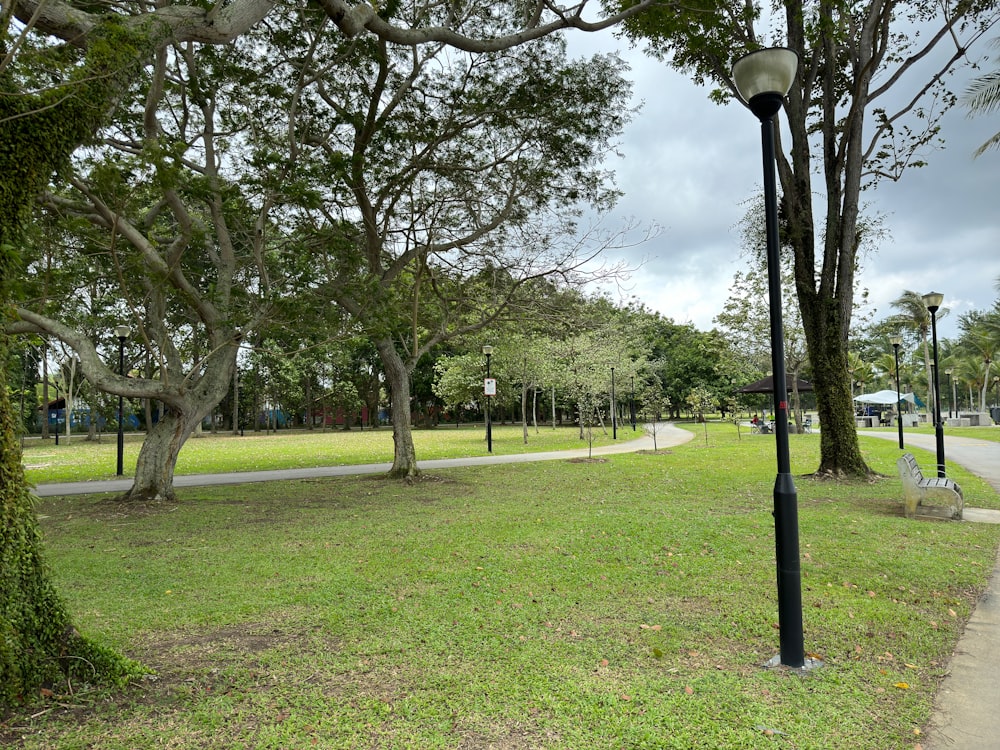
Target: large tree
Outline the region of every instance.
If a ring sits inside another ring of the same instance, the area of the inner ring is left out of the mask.
[[[410,425],[413,371],[426,355],[445,340],[484,328],[530,297],[536,281],[551,275],[570,280],[601,251],[603,237],[576,229],[581,204],[607,208],[617,196],[599,162],[630,115],[621,61],[610,55],[570,64],[561,39],[541,39],[503,52],[461,54],[432,45],[414,51],[378,41],[352,42],[320,29],[299,36],[301,48],[292,54],[285,90],[290,91],[288,141],[282,163],[295,162],[291,175],[315,200],[294,207],[302,249],[316,263],[320,289],[355,320],[378,349],[390,396],[394,443],[393,476],[410,477],[418,472]],[[481,8],[443,9],[439,22],[508,31],[510,19],[483,16]]]
[[[647,41],[650,51],[700,83],[714,83],[716,101],[732,100],[736,93],[730,66],[742,53],[781,42],[799,54],[798,74],[783,108],[791,143],[778,143],[777,170],[781,188],[782,243],[794,253],[795,289],[802,317],[822,428],[819,472],[834,475],[860,475],[869,472],[859,449],[854,421],[847,361],[855,278],[864,228],[859,219],[860,190],[882,179],[897,180],[908,167],[921,165],[921,155],[937,137],[939,116],[955,99],[943,86],[949,72],[968,59],[968,51],[998,20],[1000,8],[988,0],[902,3],[885,0],[821,0],[817,3],[788,0],[775,6],[720,0],[699,0],[680,13],[658,7],[628,22],[630,36]],[[818,174],[822,184],[814,187],[813,176]]]
[[[203,5],[126,3],[73,4],[56,0],[13,0],[0,7],[0,307],[7,316],[14,292],[12,282],[19,277],[18,244],[34,196],[45,187],[53,173],[61,170],[78,147],[91,141],[157,51],[177,42],[219,44],[233,39],[264,18],[274,6],[273,0],[241,0]],[[75,633],[65,608],[53,590],[43,566],[37,524],[24,474],[6,379],[0,392],[0,702],[7,703],[26,697],[56,668],[87,663],[102,677],[127,674],[129,666],[114,658],[98,659],[94,648]],[[431,41],[471,49],[505,49],[563,28],[599,29],[618,23],[622,16],[586,21],[587,0],[568,10],[541,3],[531,8],[515,3],[506,8],[524,21],[518,29],[501,37],[475,38],[447,25],[428,27],[420,20],[396,25],[378,15],[372,5],[341,0],[322,0],[327,17],[347,36],[363,34],[412,47]],[[0,330],[0,362],[6,363],[9,344],[7,334]],[[125,381],[108,382],[124,392]]]

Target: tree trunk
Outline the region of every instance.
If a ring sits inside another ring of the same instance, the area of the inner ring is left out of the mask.
[[[122,498],[128,501],[153,501],[174,498],[173,477],[179,452],[189,437],[200,428],[203,418],[221,402],[229,390],[236,364],[237,345],[233,342],[230,346],[220,347],[205,361],[203,374],[194,386],[186,390],[184,401],[173,400],[171,405],[162,404],[161,414],[155,425],[149,425],[137,461],[133,487]]]
[[[123,498],[129,501],[155,501],[174,498],[173,480],[176,463],[180,450],[201,417],[192,414],[186,420],[182,414],[168,408],[156,424],[148,430],[138,457],[133,487]]]
[[[389,476],[393,478],[412,479],[419,475],[412,435],[410,400],[410,372],[390,340],[382,339],[377,342],[377,348],[382,361],[389,390],[391,405],[391,418],[393,430],[394,456]]]
[[[813,380],[820,426],[821,446],[820,465],[816,474],[838,477],[869,475],[870,471],[863,459],[858,442],[850,380],[846,375],[848,363],[846,341],[840,322],[839,305],[834,301],[819,301],[815,299],[803,306],[802,315],[807,334],[807,343],[814,376]]]

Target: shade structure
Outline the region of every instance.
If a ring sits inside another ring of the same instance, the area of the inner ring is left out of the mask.
[[[855,397],[854,401],[861,403],[889,405],[897,403],[897,392],[893,390],[883,390],[869,394],[863,394]],[[900,401],[908,401],[912,403],[916,403],[916,398],[914,394],[910,393],[899,393],[898,397]]]
[[[736,393],[773,393],[774,387],[773,376],[768,376],[760,380],[737,389]],[[793,381],[795,382],[798,391],[802,392],[807,391],[813,391],[813,386],[807,381],[800,379],[794,379],[789,373],[786,377],[786,383],[787,391],[791,393]]]

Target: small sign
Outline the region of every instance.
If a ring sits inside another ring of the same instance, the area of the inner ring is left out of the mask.
[[[484,394],[487,396],[496,396],[497,390],[497,382],[495,378],[485,378],[484,381]]]

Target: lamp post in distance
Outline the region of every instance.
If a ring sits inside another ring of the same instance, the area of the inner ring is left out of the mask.
[[[636,422],[636,412],[634,374],[631,378],[630,405],[630,418],[632,430],[635,431],[637,427]]]
[[[949,411],[949,418],[953,417],[953,408],[954,410],[954,416],[958,417],[958,410],[956,405],[957,399],[956,386],[956,382],[953,378],[954,368],[949,367],[944,370],[948,380],[947,392],[950,392]]]
[[[119,395],[118,399],[117,422],[118,427],[117,432],[117,451],[116,476],[123,476],[123,448],[124,444],[123,421],[123,396]],[[126,325],[122,324],[115,327],[115,332],[119,342],[119,365],[118,369],[121,377],[125,378],[124,365],[124,345],[131,332],[130,327]]]
[[[617,440],[617,417],[615,385],[615,367],[611,366],[611,412],[613,432],[613,440]]]
[[[931,315],[933,358],[933,387],[936,453],[937,467],[937,475],[942,478],[946,476],[943,428],[941,416],[939,385],[939,362],[936,323],[936,314],[942,304],[944,295],[936,292],[930,292],[922,296],[926,306]]]
[[[901,397],[900,390],[899,357],[899,349],[902,343],[901,336],[892,336],[890,342],[894,351],[895,369],[896,391],[897,399],[896,406],[898,430],[898,446],[900,450],[904,449]]]
[[[770,322],[770,334],[777,468],[774,490],[774,507],[780,652],[776,662],[789,667],[802,668],[806,666],[803,641],[801,578],[797,508],[797,494],[791,474],[788,438],[787,392],[782,313],[774,136],[775,119],[795,78],[798,66],[798,56],[793,50],[781,47],[753,51],[736,61],[732,69],[733,80],[741,97],[761,123],[765,208],[766,249]]]
[[[484,383],[484,394],[486,398],[486,429],[487,449],[489,453],[492,453],[492,435],[491,412],[491,398],[496,395],[496,382],[491,376],[490,369],[493,346],[485,344],[482,348],[482,352],[486,357],[486,377]]]

